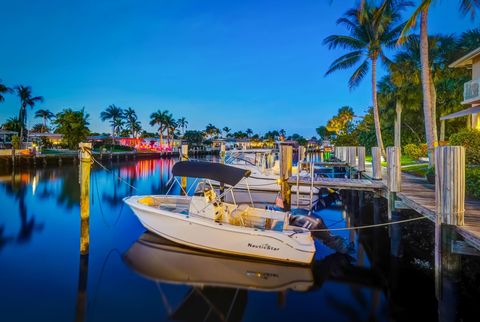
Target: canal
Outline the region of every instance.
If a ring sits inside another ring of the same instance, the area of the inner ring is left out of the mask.
[[[442,239],[435,244],[435,225],[429,221],[423,220],[398,225],[358,230],[336,230],[327,235],[338,243],[318,242],[314,265],[310,267],[296,267],[207,254],[177,246],[148,234],[127,206],[123,205],[122,198],[134,194],[165,193],[174,159],[155,159],[106,164],[112,171],[106,171],[97,165],[93,166],[91,177],[90,255],[81,259],[79,252],[79,187],[78,168],[74,165],[0,172],[0,321],[7,321],[320,321],[400,321],[411,320],[434,321],[477,320],[480,315],[480,256],[456,254],[442,246]],[[341,194],[342,201],[317,212],[329,229],[375,224],[389,221],[386,201],[369,193],[348,191]],[[415,211],[403,210],[393,214],[392,221],[417,217]],[[435,258],[442,258],[440,267]],[[181,193],[179,187],[171,193]]]

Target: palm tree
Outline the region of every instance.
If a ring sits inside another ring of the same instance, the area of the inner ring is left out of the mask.
[[[227,127],[223,127],[222,131],[224,132],[226,137],[228,137],[229,133],[231,130],[231,128],[230,128],[226,126]]]
[[[19,132],[20,130],[20,122],[18,118],[16,117],[12,117],[8,119],[7,119],[5,123],[3,123],[1,127],[3,130]]]
[[[188,125],[188,122],[185,117],[182,117],[177,120],[178,127],[179,126],[182,130],[182,137],[185,133],[185,131]]]
[[[32,96],[32,90],[30,86],[23,86],[21,85],[14,88],[17,94],[20,99],[21,103],[19,114],[20,128],[20,142],[23,142],[25,127],[26,127],[27,113],[27,106],[33,109],[33,108],[37,102],[43,102],[44,98],[41,96]]]
[[[133,138],[137,137],[138,132],[141,131],[141,124],[138,120],[138,118],[134,109],[130,107],[129,106],[126,110],[125,108],[123,115],[126,121],[126,126]]]
[[[248,128],[247,127],[246,133],[248,137],[252,137],[251,136],[253,133],[252,129]]]
[[[158,111],[151,114],[150,117],[150,125],[153,126],[157,125],[159,127],[158,131],[160,138],[160,144],[163,148],[163,134],[167,127],[167,123],[170,115],[171,118],[171,114],[167,110],[163,111],[159,110]]]
[[[431,74],[429,58],[428,27],[428,14],[430,5],[437,0],[422,0],[405,25],[398,41],[400,44],[408,38],[404,36],[410,31],[414,29],[416,25],[418,17],[420,17],[420,51],[421,73],[421,78],[423,97],[423,109],[425,121],[425,129],[428,148],[429,160],[430,167],[434,165],[434,149],[437,143],[438,139],[436,128],[436,114],[434,102],[436,95],[434,86]],[[477,0],[460,0],[460,11],[463,16],[469,14],[474,17],[476,8],[480,7],[480,2]]]
[[[47,127],[47,120],[50,120],[56,115],[50,111],[46,109],[39,109],[41,110],[37,110],[35,114],[35,118],[42,118],[43,120],[42,128],[41,131],[44,132],[46,131]]]
[[[174,118],[173,119],[173,115],[169,113],[169,114],[166,115],[165,120],[165,126],[167,133],[167,144],[170,148],[171,145],[171,141],[173,140],[174,133],[178,126],[178,125]]]
[[[328,45],[330,50],[338,47],[351,50],[352,51],[340,57],[333,62],[325,74],[327,75],[341,69],[348,69],[362,61],[350,78],[348,82],[350,89],[357,87],[366,75],[371,62],[372,74],[371,79],[373,107],[375,128],[377,143],[381,150],[383,155],[385,155],[380,125],[379,109],[378,109],[376,85],[377,68],[378,58],[388,65],[389,61],[384,52],[384,48],[394,48],[403,27],[403,25],[396,25],[400,18],[399,11],[405,7],[405,4],[401,2],[396,2],[394,6],[391,1],[386,0],[379,6],[372,5],[367,1],[363,3],[361,7],[348,10],[343,17],[337,20],[337,24],[345,26],[349,32],[349,35],[331,35],[324,40],[324,44]]]
[[[12,91],[13,90],[3,84],[2,83],[1,78],[0,80],[0,102],[3,102],[5,98],[4,98],[3,94],[11,93]]]
[[[114,145],[115,143],[115,137],[118,132],[118,131],[122,124],[123,110],[119,107],[115,106],[117,105],[112,104],[107,107],[106,110],[101,112],[100,117],[100,118],[103,122],[107,120],[110,120],[110,124],[112,128],[112,139]]]
[[[220,133],[220,130],[212,124],[210,123],[206,126],[205,133],[211,138],[212,138]]]

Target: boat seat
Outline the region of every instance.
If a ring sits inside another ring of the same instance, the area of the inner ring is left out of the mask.
[[[229,214],[229,220],[230,224],[235,225],[240,225],[245,226],[245,222],[244,219],[247,215],[248,214],[249,206],[246,204],[242,204],[234,208]]]

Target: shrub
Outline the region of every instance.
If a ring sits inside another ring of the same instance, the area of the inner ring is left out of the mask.
[[[403,151],[405,155],[409,157],[413,160],[417,160],[421,157],[426,157],[427,155],[427,145],[425,144],[418,145],[414,144],[408,144],[403,147]]]
[[[480,167],[467,167],[465,171],[466,193],[469,196],[473,198],[480,199]]]
[[[466,153],[466,160],[467,164],[472,164],[476,165],[480,164],[480,130],[468,129],[451,135],[449,141],[450,145],[460,145],[465,147]]]
[[[15,149],[20,149],[20,140],[19,136],[15,135],[14,136],[13,135],[11,139],[12,147]]]

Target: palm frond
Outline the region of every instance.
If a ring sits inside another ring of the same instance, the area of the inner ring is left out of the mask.
[[[326,75],[332,74],[331,73],[341,69],[346,69],[351,67],[357,63],[361,59],[362,55],[362,51],[355,51],[350,53],[349,53],[342,56],[333,61],[329,68],[325,74]]]
[[[472,20],[475,18],[476,8],[480,8],[480,0],[461,0],[460,3],[460,11],[462,15],[465,15],[470,14],[470,16]]]
[[[366,75],[368,71],[369,67],[369,63],[368,59],[365,59],[363,63],[357,68],[350,78],[348,84],[350,89],[357,87]]]
[[[323,44],[328,45],[329,50],[330,49],[334,49],[338,47],[345,49],[360,49],[364,47],[367,44],[359,39],[354,38],[350,36],[338,35],[332,35],[327,37],[323,40]]]
[[[406,37],[408,33],[416,27],[418,17],[422,11],[427,10],[428,10],[429,7],[432,0],[422,0],[422,1],[419,6],[415,9],[413,13],[407,21],[403,29],[400,34],[398,41],[398,44],[401,44],[405,42],[407,38]]]

